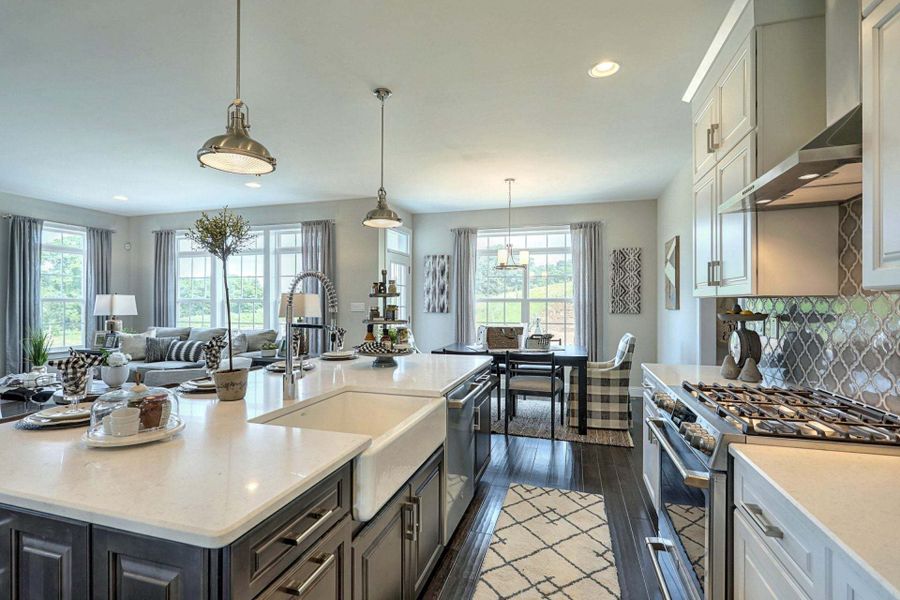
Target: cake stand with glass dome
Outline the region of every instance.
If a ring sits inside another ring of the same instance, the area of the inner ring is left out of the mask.
[[[136,445],[168,439],[184,428],[184,421],[180,418],[178,396],[171,389],[156,387],[149,387],[140,383],[114,390],[100,396],[92,404],[90,427],[83,437],[88,446],[99,447],[115,447]],[[120,409],[136,409],[138,422],[137,431],[131,435],[118,435],[109,423],[113,413]]]

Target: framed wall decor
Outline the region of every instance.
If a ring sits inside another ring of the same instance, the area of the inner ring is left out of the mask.
[[[611,250],[610,257],[610,286],[611,290],[610,307],[610,314],[641,314],[641,291],[642,269],[641,248],[620,248]]]
[[[424,285],[425,312],[434,313],[449,313],[449,277],[450,255],[428,255],[424,257],[425,262]]]
[[[680,237],[676,235],[665,243],[664,276],[665,285],[664,289],[665,301],[665,308],[669,310],[680,310]]]

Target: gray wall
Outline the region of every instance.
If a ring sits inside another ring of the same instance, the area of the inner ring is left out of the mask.
[[[124,243],[130,239],[129,218],[67,205],[9,194],[0,192],[0,213],[27,216],[64,224],[99,227],[114,230],[112,241],[112,291],[120,293],[129,293],[131,287],[130,266],[131,254],[124,250]],[[5,283],[8,271],[8,251],[9,221],[5,219],[0,222],[0,281]],[[6,314],[6,293],[5,288],[0,294],[0,314]],[[6,339],[5,319],[0,318],[0,339]],[[0,343],[0,365],[5,364],[5,347]]]
[[[255,226],[286,224],[312,220],[335,219],[336,257],[337,279],[335,283],[339,301],[338,323],[349,331],[346,340],[349,345],[361,342],[365,333],[364,313],[350,313],[350,302],[367,302],[372,281],[378,280],[379,231],[362,226],[363,216],[376,204],[373,198],[313,203],[274,205],[235,209],[236,213],[243,215]],[[131,218],[134,245],[132,265],[133,277],[132,288],[137,297],[140,315],[135,321],[135,329],[142,330],[152,325],[153,261],[154,230],[165,229],[188,229],[201,214],[197,211],[135,217]],[[402,211],[398,211],[408,225],[413,218]]]
[[[614,352],[618,341],[626,331],[638,336],[631,382],[636,386],[640,380],[640,363],[656,361],[657,316],[657,208],[655,200],[640,201],[514,208],[512,212],[512,227],[563,225],[582,221],[599,220],[604,222],[604,263],[608,264],[608,249],[620,247],[641,247],[643,263],[642,284],[642,313],[638,315],[611,315],[608,310],[609,286],[608,278],[604,284],[605,319],[603,332],[603,354],[610,355]],[[422,286],[425,254],[453,254],[451,227],[498,228],[506,225],[507,210],[484,210],[415,215],[413,241],[413,326],[418,347],[426,352],[454,341],[454,313],[456,300],[451,293],[451,312],[447,314],[425,313]]]

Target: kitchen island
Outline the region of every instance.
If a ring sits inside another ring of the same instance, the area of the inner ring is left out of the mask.
[[[239,597],[216,580],[230,566],[221,550],[247,537],[252,531],[324,484],[335,490],[337,504],[348,515],[350,463],[371,445],[371,436],[298,427],[277,426],[264,423],[345,392],[365,392],[435,400],[490,363],[486,357],[460,357],[421,354],[403,358],[396,369],[372,369],[370,359],[318,363],[300,382],[296,400],[282,400],[282,376],[262,371],[251,373],[246,400],[232,403],[186,397],[180,399],[180,415],[187,425],[184,431],[169,442],[119,449],[92,449],[80,441],[84,430],[19,431],[10,424],[0,425],[0,450],[6,458],[0,473],[0,505],[35,512],[34,519],[46,515],[74,528],[76,539],[79,529],[90,525],[93,540],[99,532],[126,533],[152,546],[152,538],[172,544],[172,549],[196,549],[209,578],[202,587],[207,597]],[[77,549],[61,551],[59,560],[70,563],[86,560]],[[103,597],[133,597],[114,593],[116,582],[105,581]],[[4,541],[0,561],[20,550]],[[0,589],[8,584],[9,570],[0,562]],[[98,575],[94,564],[94,594],[97,598]]]

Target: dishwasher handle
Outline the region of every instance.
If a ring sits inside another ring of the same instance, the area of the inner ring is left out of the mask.
[[[494,383],[490,376],[482,381],[461,399],[448,399],[447,403],[448,409],[461,409],[476,398],[488,392],[493,389]]]

